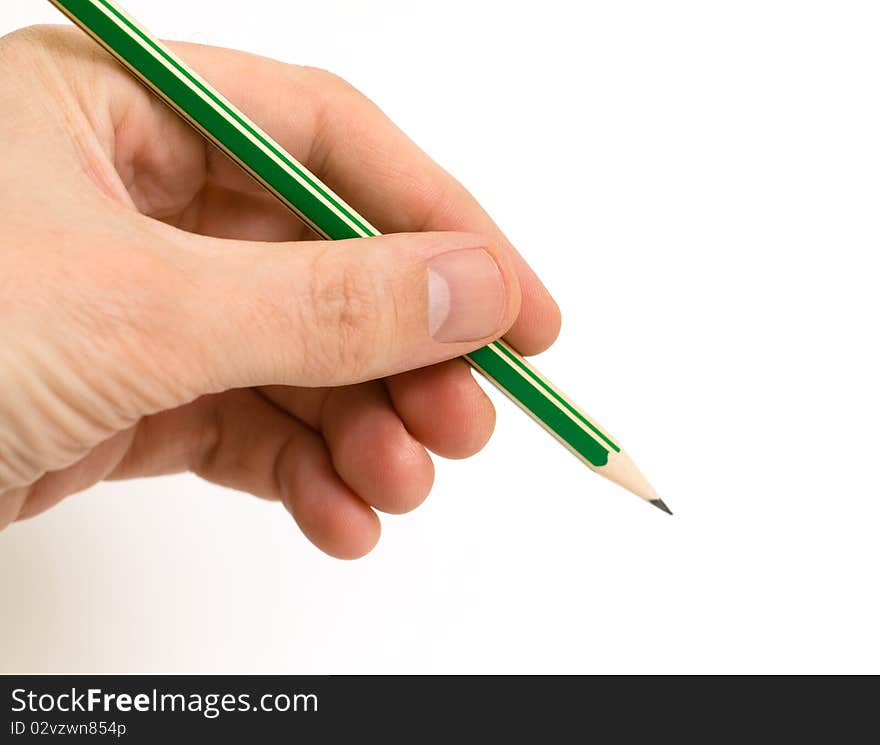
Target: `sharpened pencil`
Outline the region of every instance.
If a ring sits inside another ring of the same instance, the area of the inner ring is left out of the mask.
[[[230,157],[319,235],[332,240],[377,236],[381,233],[195,72],[188,65],[111,0],[49,0],[111,54],[200,133]],[[592,470],[609,479],[667,513],[672,513],[617,442],[600,426],[575,405],[502,339],[465,355],[466,360]]]

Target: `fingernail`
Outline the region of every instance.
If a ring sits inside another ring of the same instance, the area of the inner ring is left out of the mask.
[[[494,259],[484,249],[463,249],[439,255],[428,261],[428,273],[429,333],[438,342],[460,342],[473,341],[493,335],[498,330],[505,307],[505,290],[502,275]]]

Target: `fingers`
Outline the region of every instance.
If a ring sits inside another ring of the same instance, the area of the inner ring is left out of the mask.
[[[559,308],[536,275],[467,190],[426,155],[370,101],[338,77],[318,69],[291,66],[239,52],[188,44],[173,44],[174,48],[211,82],[295,156],[304,162],[358,211],[385,233],[421,231],[463,231],[484,234],[511,256],[522,290],[522,307],[518,318],[506,337],[523,354],[534,354],[548,347],[558,335],[560,320]],[[236,189],[254,188],[242,174],[229,167],[224,158],[212,159],[212,178]]]
[[[282,501],[308,538],[320,549],[337,558],[353,559],[368,553],[379,539],[380,527],[377,515],[342,480],[334,469],[326,446],[318,434],[280,410],[254,391],[235,391],[219,396],[205,397],[191,405],[150,417],[139,425],[129,452],[109,478],[123,478],[191,470],[210,481],[269,499]]]
[[[449,458],[464,458],[476,454],[486,443],[494,430],[495,412],[493,404],[473,378],[467,363],[462,360],[451,360],[444,363],[396,375],[385,382],[396,410],[404,421],[409,432],[426,447],[439,455]]]
[[[478,236],[462,233],[411,234],[347,241],[282,244],[243,244],[189,236],[177,231],[182,243],[197,243],[191,289],[174,299],[187,323],[176,332],[190,334],[181,346],[193,378],[187,387],[203,393],[260,385],[334,386],[375,379],[459,356],[497,338],[515,320],[519,307],[519,285],[509,257]]]
[[[408,432],[400,418],[391,406],[384,385],[378,381],[357,386],[333,389],[324,405],[322,431],[330,450],[333,463],[341,478],[370,505],[386,513],[404,513],[416,508],[425,500],[433,484],[434,468],[430,457],[422,445]]]
[[[444,457],[461,458],[473,455],[485,445],[494,427],[494,407],[473,378],[465,362],[454,360],[388,378],[383,385],[375,381],[340,389],[310,389],[276,386],[261,389],[264,394],[277,405],[321,432],[328,444],[337,470],[351,487],[374,507],[385,512],[399,513],[414,509],[423,501],[433,478],[433,465],[424,453],[423,446]]]
[[[434,472],[433,463],[421,444],[414,439],[393,407],[381,382],[373,381],[364,384],[326,390],[293,388],[278,386],[261,389],[263,394],[279,407],[297,417],[302,417],[307,424],[321,432],[330,451],[333,464],[344,481],[365,501],[380,511],[396,514],[407,512],[419,506],[427,496],[433,482]]]
[[[356,559],[370,552],[379,540],[381,529],[378,517],[342,480],[334,469],[326,447],[318,435],[299,424],[295,437],[291,439],[289,451],[279,459],[277,468],[282,501],[305,535],[317,546],[330,555],[342,559]]]

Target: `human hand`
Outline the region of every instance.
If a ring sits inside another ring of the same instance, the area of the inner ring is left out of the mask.
[[[122,479],[190,470],[209,480],[284,503],[308,538],[330,555],[350,559],[367,553],[380,537],[376,510],[399,514],[421,504],[433,482],[433,464],[425,448],[446,457],[467,457],[483,447],[494,425],[493,407],[459,356],[503,335],[524,355],[545,349],[559,333],[559,310],[541,283],[474,199],[353,88],[329,73],[226,50],[173,43],[179,54],[387,235],[381,238],[320,242],[272,197],[149,93],[91,41],[74,29],[39,26],[0,39],[0,139],[4,146],[0,215],[0,527],[44,511],[64,497],[103,479]]]

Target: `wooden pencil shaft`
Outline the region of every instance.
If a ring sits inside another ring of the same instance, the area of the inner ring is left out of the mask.
[[[91,36],[196,129],[243,168],[318,234],[333,240],[381,235],[376,229],[268,135],[111,0],[49,0]],[[611,437],[501,339],[464,356],[471,364],[587,465],[644,498],[653,501],[656,495],[628,459]],[[611,456],[617,465],[607,468]]]

